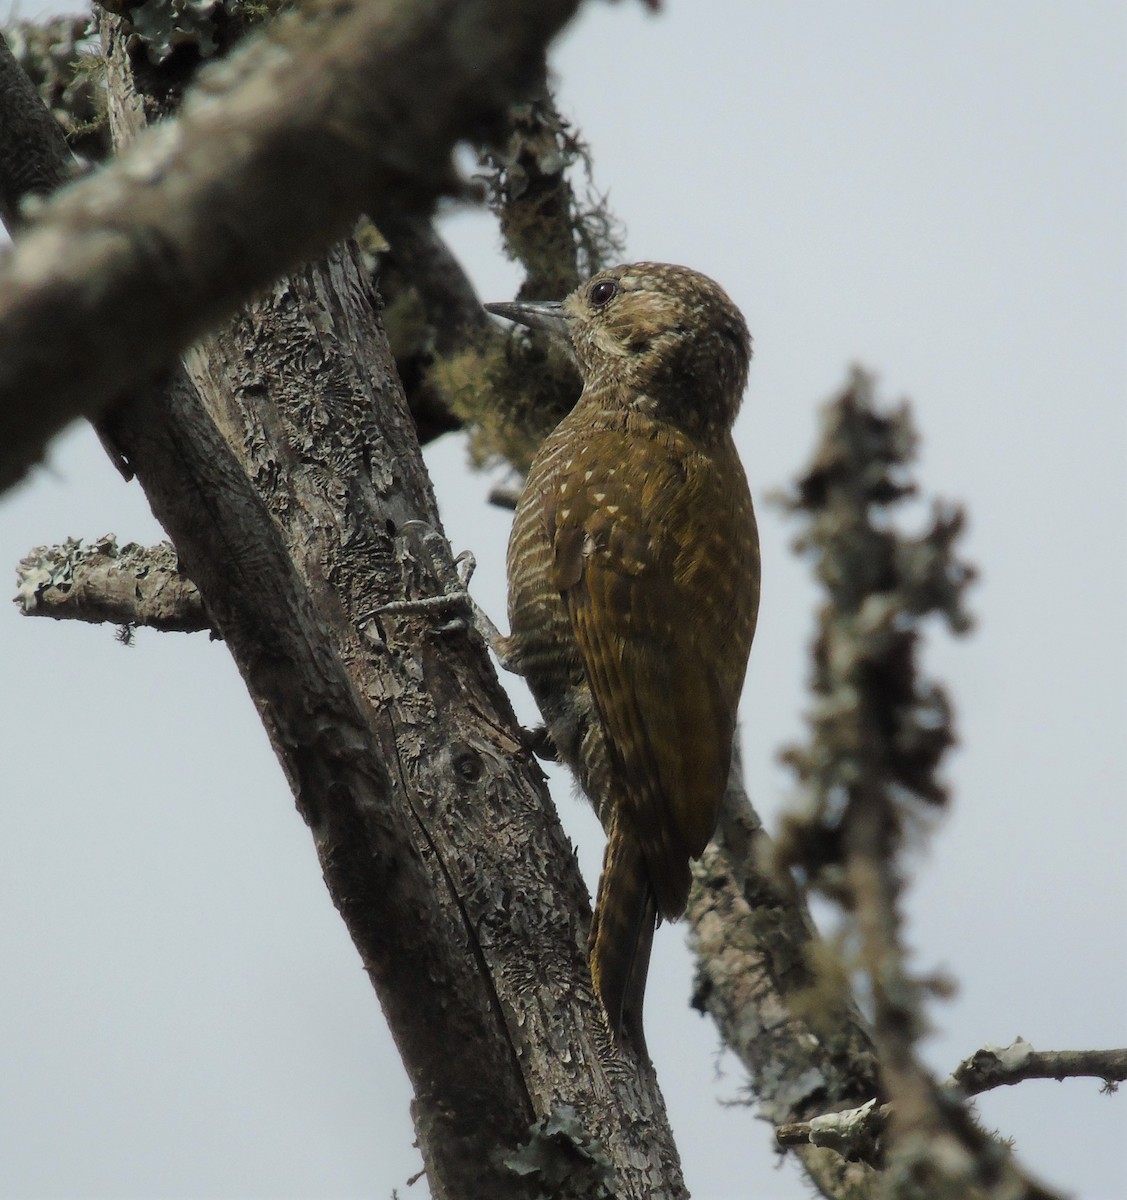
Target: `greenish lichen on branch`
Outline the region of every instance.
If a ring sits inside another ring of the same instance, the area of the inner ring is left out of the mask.
[[[249,30],[290,6],[284,0],[114,0],[96,0],[102,8],[122,18],[126,28],[130,53],[143,53],[149,65],[158,68],[169,64],[178,82],[183,82],[182,75],[190,76],[200,62],[223,54]]]
[[[487,188],[490,206],[498,218],[506,254],[523,265],[526,276],[519,293],[519,299],[561,299],[581,281],[619,259],[624,251],[623,230],[593,186],[590,152],[558,109],[545,88],[539,94],[511,107],[508,137],[503,145],[482,151],[483,172],[479,177]],[[583,171],[582,195],[573,180],[576,167]]]
[[[88,14],[53,17],[42,22],[15,21],[3,28],[3,35],[16,60],[31,80],[47,108],[62,130],[72,151],[88,161],[102,161],[110,154],[110,136],[106,119],[102,82],[104,70],[102,58],[91,50],[91,22]]]
[[[447,261],[450,253],[428,224],[407,217],[383,228],[372,259],[386,303],[385,318],[400,373],[423,439],[461,424],[469,430],[471,459],[477,466],[507,461],[523,474],[540,443],[571,408],[581,391],[578,375],[568,358],[544,338],[519,329],[502,332],[484,316],[464,279],[458,279]],[[525,269],[519,296],[562,299],[579,281],[623,254],[621,231],[592,185],[589,154],[542,87],[533,97],[510,106],[505,140],[482,151],[484,193],[498,219],[506,252]],[[574,182],[578,170],[583,170],[583,183]]]
[[[519,298],[562,299],[584,279],[623,255],[622,230],[591,183],[589,152],[556,108],[545,87],[511,107],[506,141],[482,151],[483,172],[480,176],[499,224],[506,253],[524,267],[525,279],[518,291]],[[471,461],[480,466],[506,460],[523,475],[544,438],[572,408],[581,390],[579,375],[568,357],[541,335],[514,328],[502,334],[493,326],[446,353],[440,349],[427,371],[427,382],[453,415],[469,429]],[[578,168],[585,174],[582,188],[573,181]]]
[[[471,459],[480,466],[504,460],[525,474],[542,441],[572,408],[582,388],[577,370],[563,353],[544,339],[497,333],[470,347],[434,363],[430,374],[452,410],[469,427]]]
[[[167,632],[193,632],[213,628],[199,592],[184,572],[175,549],[167,542],[147,548],[131,542],[120,546],[113,535],[106,535],[88,544],[72,537],[60,546],[35,548],[18,564],[18,591],[14,599],[24,615],[114,624],[131,630],[143,625]]]

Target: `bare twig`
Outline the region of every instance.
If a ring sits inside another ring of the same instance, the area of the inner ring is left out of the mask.
[[[1035,1079],[1063,1080],[1068,1078],[1091,1077],[1104,1080],[1105,1090],[1114,1091],[1127,1076],[1127,1049],[1038,1052],[1021,1037],[1007,1047],[985,1046],[961,1062],[943,1086],[953,1097],[971,1097],[995,1088]],[[893,1112],[892,1104],[877,1105],[875,1098],[854,1109],[824,1113],[807,1121],[781,1124],[775,1129],[778,1145],[790,1148],[810,1145],[830,1148],[847,1160],[858,1160],[880,1165],[879,1140]]]
[[[1107,1090],[1114,1090],[1117,1084],[1127,1079],[1127,1049],[1068,1051],[1037,1051],[1021,1037],[1007,1047],[985,1046],[961,1062],[951,1075],[949,1084],[956,1085],[965,1095],[974,1096],[1000,1086],[1008,1086],[1032,1079],[1061,1080],[1078,1077],[1091,1077],[1103,1080]]]

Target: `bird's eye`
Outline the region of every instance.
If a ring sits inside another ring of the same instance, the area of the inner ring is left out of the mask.
[[[589,301],[593,307],[598,308],[604,307],[618,293],[619,289],[617,282],[612,279],[605,279],[599,281],[592,286],[589,293]]]

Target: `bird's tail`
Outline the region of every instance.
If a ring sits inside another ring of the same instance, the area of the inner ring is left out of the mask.
[[[629,1040],[643,1057],[647,1055],[642,1024],[642,1009],[652,944],[657,918],[656,902],[643,855],[628,819],[618,810],[614,815],[608,837],[589,941],[589,958],[594,985],[615,1036]]]

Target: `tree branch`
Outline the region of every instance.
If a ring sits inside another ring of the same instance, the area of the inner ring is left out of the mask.
[[[527,1197],[562,1177],[563,1194],[684,1197],[679,1165],[655,1079],[615,1048],[590,985],[585,956],[587,895],[534,761],[524,751],[509,706],[479,641],[460,627],[436,628],[423,617],[365,618],[376,603],[434,591],[434,571],[401,533],[411,520],[440,525],[409,417],[354,245],[281,281],[190,355],[199,390],[178,370],[161,392],[142,392],[114,412],[114,430],[244,677],[315,841],[327,884],[373,980],[415,1089],[415,1121],[434,1197]],[[124,131],[138,110],[120,97],[115,122]],[[117,84],[127,70],[117,41]]]
[[[603,268],[622,248],[615,222],[601,202],[583,207],[571,179],[577,164],[589,168],[586,151],[557,110],[542,77],[526,99],[510,108],[508,136],[504,146],[482,154],[488,169],[484,177],[507,254],[522,265],[526,274],[518,295],[540,299],[563,298],[586,276]],[[522,474],[526,472],[540,444],[573,406],[581,390],[581,381],[569,356],[544,335],[514,328],[500,335],[491,324],[490,336],[436,356],[428,378],[444,395],[451,410],[469,426],[471,452],[478,463],[504,458]]]
[[[690,946],[697,958],[693,1006],[713,1016],[723,1041],[744,1063],[759,1117],[777,1126],[805,1121],[836,1108],[853,1108],[877,1092],[875,1058],[867,1028],[847,993],[818,986],[818,966],[828,955],[809,917],[805,899],[787,876],[770,871],[771,843],[742,787],[738,757],[733,767],[716,837],[696,864],[687,913]],[[804,1170],[825,1197],[858,1197],[870,1193],[874,1177],[866,1167],[848,1163],[807,1139],[797,1145]]]
[[[344,232],[366,204],[379,224],[382,208],[417,211],[452,186],[450,153],[457,139],[499,126],[507,106],[540,72],[545,45],[573,13],[578,0],[546,0],[533,6],[508,0],[421,0],[395,6],[363,0],[323,0],[261,31],[224,61],[202,71],[181,116],[147,132],[127,154],[53,199],[0,268],[0,486],[10,486],[41,455],[47,438],[75,416],[96,414],[124,387],[151,374],[248,294]]]
[[[1062,1080],[1077,1077],[1095,1077],[1103,1080],[1108,1090],[1113,1090],[1117,1084],[1127,1079],[1127,1049],[1068,1051],[1037,1051],[1021,1037],[1007,1047],[985,1046],[961,1062],[955,1069],[948,1082],[957,1086],[966,1096],[974,1096],[1000,1086],[1008,1086],[1032,1079]]]
[[[196,632],[213,628],[197,588],[183,573],[175,549],[167,543],[145,548],[131,542],[120,548],[111,534],[88,546],[71,539],[61,546],[36,548],[21,561],[17,570],[18,586],[16,599],[25,615],[152,628],[168,632]]]
[[[1106,1090],[1114,1090],[1127,1076],[1127,1049],[1037,1052],[1025,1039],[1019,1038],[1008,1047],[985,1046],[960,1063],[944,1085],[944,1090],[955,1098],[976,1096],[996,1087],[1013,1085],[1030,1079],[1102,1078]],[[874,1098],[854,1109],[829,1112],[806,1121],[780,1124],[776,1131],[776,1139],[780,1146],[797,1149],[808,1145],[828,1147],[846,1160],[856,1160],[881,1165],[880,1139],[894,1111],[891,1104],[878,1105]]]
[[[91,104],[89,79],[84,80],[84,87],[72,86],[70,81],[50,78],[56,59],[61,59],[73,76],[78,56],[77,40],[89,25],[89,19],[61,18],[38,30],[25,24],[10,32],[22,51],[21,57],[38,66],[42,79],[38,90],[0,34],[0,110],[6,117],[0,124],[0,219],[11,235],[23,224],[28,201],[52,194],[78,170],[63,133],[64,124],[73,129],[69,107],[57,113],[44,107],[43,92],[78,105]],[[95,431],[114,466],[128,482],[132,474],[101,420],[93,420]],[[108,142],[108,131],[103,130],[103,138],[77,138],[90,148]],[[62,41],[61,52],[54,45],[55,37]],[[3,472],[3,454],[0,450],[0,478]]]
[[[972,572],[951,553],[962,523],[961,513],[937,507],[931,529],[914,540],[901,535],[888,517],[890,507],[915,490],[905,474],[916,446],[907,406],[886,414],[875,409],[872,380],[856,370],[846,391],[824,410],[822,442],[788,505],[808,521],[798,545],[814,558],[830,599],[822,610],[816,647],[811,744],[787,753],[803,788],[803,806],[785,821],[777,852],[783,864],[799,866],[846,914],[842,939],[852,957],[839,973],[844,988],[849,971],[862,970],[870,997],[881,1082],[878,1100],[889,1100],[892,1108],[886,1139],[888,1194],[1046,1198],[1053,1194],[1024,1176],[1008,1153],[976,1125],[966,1107],[944,1092],[916,1056],[915,1043],[924,1024],[922,985],[908,975],[900,936],[901,852],[905,828],[921,806],[944,804],[947,791],[935,771],[953,739],[950,708],[940,687],[917,678],[916,656],[920,622],[931,613],[942,614],[956,633],[970,627],[961,599]]]

